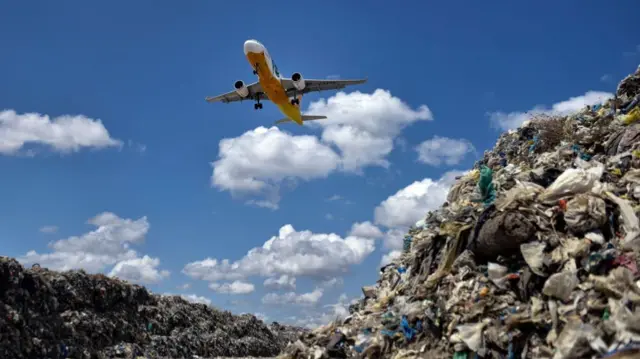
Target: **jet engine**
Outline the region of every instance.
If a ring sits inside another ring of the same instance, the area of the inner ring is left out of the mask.
[[[293,74],[291,78],[293,82],[293,84],[296,89],[301,91],[302,90],[305,88],[305,82],[301,74],[297,72]]]
[[[249,95],[249,91],[247,87],[245,86],[243,81],[241,80],[239,80],[234,83],[235,90],[243,99]]]

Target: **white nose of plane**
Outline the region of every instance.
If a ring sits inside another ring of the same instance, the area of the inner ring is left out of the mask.
[[[264,51],[264,46],[261,44],[256,40],[246,40],[244,44],[244,52],[246,56],[249,53],[263,53]]]

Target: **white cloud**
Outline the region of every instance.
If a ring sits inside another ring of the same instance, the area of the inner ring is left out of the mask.
[[[87,221],[90,225],[94,225],[96,229],[80,236],[73,236],[65,239],[54,241],[48,245],[54,252],[40,254],[33,250],[17,260],[25,264],[37,263],[49,269],[63,271],[73,269],[83,269],[89,272],[103,272],[107,267],[112,266],[112,274],[128,278],[133,281],[156,281],[167,276],[168,272],[155,269],[159,264],[159,259],[146,256],[140,258],[135,250],[129,246],[143,243],[150,227],[146,216],[135,220],[121,218],[110,212],[104,212]]]
[[[334,217],[331,213],[327,213],[326,215],[325,213],[325,219],[329,220],[333,220],[334,218]]]
[[[264,322],[265,323],[267,323],[267,321],[269,318],[270,317],[263,313],[255,312],[257,313],[250,313],[253,315],[258,319]]]
[[[431,139],[424,141],[415,148],[419,155],[418,161],[429,165],[438,166],[444,163],[449,166],[459,164],[466,154],[476,151],[474,147],[469,141],[462,139],[454,139],[445,137],[435,136]]]
[[[301,294],[297,294],[294,292],[290,292],[282,294],[273,293],[269,293],[265,295],[262,299],[262,304],[275,305],[279,305],[292,304],[306,306],[312,306],[317,304],[323,295],[323,289],[317,287],[314,291],[306,293]]]
[[[18,114],[13,110],[0,111],[0,154],[9,155],[16,155],[25,145],[32,144],[45,145],[58,152],[65,153],[75,152],[83,148],[95,148],[118,147],[122,146],[122,142],[110,137],[109,133],[100,120],[95,120],[82,115],[63,115],[52,119],[48,116],[36,113]]]
[[[124,260],[117,263],[113,268],[109,274],[109,276],[114,276],[124,280],[146,284],[153,284],[159,282],[170,275],[169,271],[165,270],[159,270],[157,268],[160,264],[160,260],[157,258],[152,258],[146,255],[143,257]]]
[[[527,113],[517,112],[506,113],[502,112],[490,113],[490,120],[493,126],[501,130],[516,129],[533,116],[537,114],[560,115],[567,115],[580,110],[589,105],[593,105],[602,103],[614,96],[612,93],[597,91],[587,91],[584,95],[572,97],[567,100],[553,104],[551,108],[546,108],[540,105],[535,107]]]
[[[301,136],[294,136],[280,130],[276,127],[267,128],[259,127],[234,138],[227,138],[220,141],[219,148],[219,159],[213,163],[212,185],[222,190],[228,190],[234,195],[252,194],[265,197],[265,200],[254,203],[272,208],[276,206],[279,200],[279,184],[286,179],[299,179],[308,180],[325,177],[336,168],[339,162],[339,156],[328,146],[320,142],[317,137],[305,135]]]
[[[345,283],[344,282],[343,278],[339,277],[334,277],[320,282],[319,286],[323,288],[331,288],[343,285]]]
[[[44,226],[38,230],[40,231],[40,232],[49,234],[54,233],[58,231],[58,227],[56,226]]]
[[[324,308],[330,308],[322,312],[313,312],[299,318],[295,316],[288,318],[293,321],[294,326],[295,325],[312,329],[319,327],[319,326],[327,324],[337,319],[339,320],[343,319],[349,315],[349,306],[353,301],[348,298],[346,294],[342,293],[335,304],[324,305]]]
[[[382,231],[376,226],[369,221],[354,223],[349,233],[350,236],[353,236],[365,238],[379,238],[383,236]]]
[[[381,267],[386,265],[390,263],[401,255],[403,253],[399,250],[395,250],[383,255],[380,264]]]
[[[432,120],[432,113],[426,105],[421,105],[415,110],[398,98],[391,95],[389,91],[377,88],[372,94],[362,93],[358,91],[349,93],[339,92],[327,99],[323,99],[310,103],[307,113],[318,115],[327,115],[327,119],[310,123],[310,126],[323,128],[322,137],[323,141],[334,145],[339,149],[342,157],[341,163],[343,170],[359,172],[363,167],[373,165],[387,167],[389,164],[385,157],[393,150],[394,140],[405,127],[417,121],[425,121]]]
[[[209,306],[213,303],[212,302],[211,300],[205,297],[196,295],[197,294],[189,294],[187,295],[180,295],[182,298],[190,302],[194,303],[198,303],[205,304]]]
[[[276,289],[288,289],[295,290],[296,286],[296,278],[289,276],[285,274],[278,277],[274,277],[268,278],[264,281],[263,285],[267,288]]]
[[[407,232],[407,227],[402,227],[400,228],[392,228],[387,231],[384,235],[383,240],[384,244],[384,248],[392,250],[397,250],[403,248],[403,243],[404,237]]]
[[[180,294],[179,296],[185,300],[192,303],[199,303],[204,304],[209,306],[213,303],[211,300],[205,297],[196,295],[197,294]],[[164,293],[161,295],[166,296],[174,296],[177,294],[169,293]]]
[[[225,283],[221,284],[217,283],[210,283],[209,288],[219,293],[226,294],[248,294],[254,291],[255,287],[253,284],[237,280],[230,283]]]
[[[343,238],[336,234],[314,233],[310,231],[296,231],[291,225],[287,224],[280,228],[278,236],[274,236],[264,243],[262,247],[253,248],[242,258],[234,262],[227,260],[220,261],[210,258],[190,263],[183,268],[183,273],[193,278],[209,281],[242,279],[251,276],[271,277],[285,275],[297,277],[304,276],[318,278],[325,278],[347,272],[349,267],[360,263],[375,250],[375,244],[373,239],[351,236]]]
[[[426,104],[414,109],[386,90],[378,89],[372,95],[359,92],[346,93],[340,92],[329,98],[310,103],[308,111],[316,114],[329,116],[327,120],[310,122],[308,126],[322,129],[321,139],[311,135],[295,136],[276,128],[259,127],[234,138],[220,140],[218,160],[213,163],[212,186],[229,191],[235,196],[245,195],[260,198],[248,200],[249,204],[276,209],[280,198],[280,186],[283,181],[309,180],[326,177],[334,171],[339,170],[361,174],[363,168],[369,166],[388,167],[387,155],[392,151],[395,139],[405,127],[417,121],[432,120],[432,115]],[[340,154],[336,153],[332,146],[338,149]]]
[[[179,288],[177,289],[186,290],[191,288],[191,284],[190,283],[187,283],[183,284],[177,287]]]
[[[336,194],[326,199],[326,201],[330,202],[334,202],[339,201],[345,204],[349,205],[355,203],[339,195]]]
[[[400,227],[408,227],[424,217],[429,211],[434,210],[441,206],[445,202],[449,190],[451,186],[455,181],[455,176],[462,175],[464,172],[456,171],[451,171],[444,174],[439,180],[435,181],[427,177],[421,181],[416,181],[408,186],[400,190],[382,202],[375,210],[375,223],[389,228]]]
[[[606,75],[601,76],[600,80],[603,82],[610,82],[612,80],[612,76],[608,74],[604,74]]]

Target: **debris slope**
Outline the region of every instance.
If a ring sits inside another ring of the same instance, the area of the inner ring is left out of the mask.
[[[640,67],[619,84],[615,97],[568,115],[536,113],[518,129],[502,134],[494,147],[451,187],[445,204],[412,227],[406,236],[404,253],[390,265],[383,267],[377,284],[362,288],[364,298],[350,307],[350,316],[303,334],[280,355],[284,358],[549,358],[631,358],[640,355],[640,283],[638,274],[640,175]]]
[[[275,322],[268,326],[250,314],[236,316],[227,311],[220,311],[204,304],[191,303],[178,296],[167,296],[152,294],[143,287],[101,275],[90,275],[82,271],[57,272],[37,267],[25,269],[14,259],[0,256],[0,358],[179,358],[210,357],[274,357],[289,341],[298,337],[300,329],[281,325]]]

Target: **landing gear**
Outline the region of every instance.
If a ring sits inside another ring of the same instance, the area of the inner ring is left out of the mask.
[[[299,99],[295,98],[292,98],[294,99],[290,99],[292,100],[290,101],[292,105],[299,105],[300,103]]]
[[[254,104],[254,108],[255,110],[262,109],[263,107],[262,103],[258,103],[260,102]]]

